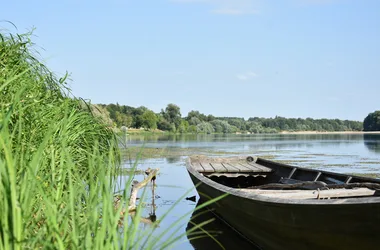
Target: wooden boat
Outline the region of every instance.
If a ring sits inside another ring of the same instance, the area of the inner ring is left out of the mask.
[[[256,245],[234,230],[221,220],[212,212],[212,208],[205,207],[200,209],[198,207],[203,203],[198,199],[197,208],[193,212],[189,221],[186,228],[187,233],[187,237],[190,243],[194,249],[221,250],[222,246],[226,249],[235,249],[242,250],[246,249],[253,250],[261,250]],[[198,225],[206,221],[210,221],[201,228],[193,228]],[[207,231],[213,237],[207,237],[205,231]]]
[[[214,198],[226,194],[224,198],[213,204],[216,214],[222,218],[229,225],[264,249],[378,249],[380,245],[380,180],[376,179],[309,169],[292,166],[254,157],[210,158],[202,156],[194,156],[187,159],[187,169],[198,192],[203,200]]]

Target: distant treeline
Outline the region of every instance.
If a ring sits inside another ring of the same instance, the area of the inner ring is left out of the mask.
[[[124,126],[128,128],[143,128],[147,130],[160,129],[158,130],[182,133],[233,133],[240,132],[263,133],[274,133],[282,131],[359,131],[363,130],[363,122],[346,120],[332,119],[316,119],[308,118],[304,119],[298,118],[286,118],[278,116],[274,118],[268,118],[252,117],[247,120],[237,117],[216,117],[212,115],[206,115],[197,111],[190,111],[185,118],[181,116],[180,107],[174,104],[168,104],[166,108],[162,109],[160,113],[156,113],[149,109],[143,106],[137,108],[118,104],[100,104],[96,106],[101,115],[106,120],[113,126],[121,127]]]

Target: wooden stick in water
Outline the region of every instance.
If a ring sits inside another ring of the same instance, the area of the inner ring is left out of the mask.
[[[131,193],[128,210],[131,211],[135,210],[136,208],[136,204],[137,194],[139,190],[140,189],[145,186],[153,179],[155,179],[156,176],[158,172],[158,169],[153,169],[155,170],[150,170],[150,172],[148,176],[144,180],[140,182],[134,181],[132,186]]]

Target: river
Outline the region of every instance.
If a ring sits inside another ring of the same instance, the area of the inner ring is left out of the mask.
[[[184,153],[168,157],[159,157],[140,159],[137,163],[137,169],[159,168],[160,173],[156,181],[154,206],[152,206],[152,195],[150,191],[145,195],[143,216],[148,219],[160,220],[159,226],[152,229],[150,223],[141,223],[141,233],[146,232],[158,241],[167,242],[174,237],[179,237],[174,249],[222,249],[215,241],[209,238],[193,239],[189,240],[185,231],[193,226],[189,218],[196,224],[213,217],[210,212],[197,217],[194,211],[197,203],[184,198],[194,196],[199,199],[185,167],[185,162],[187,154],[203,154],[211,156],[253,155],[293,165],[344,173],[351,173],[380,178],[380,134],[272,134],[268,135],[155,135],[151,136],[131,135],[126,136],[126,148],[139,146],[140,147],[181,151]],[[255,249],[252,245],[236,233],[217,220],[206,226],[206,230],[214,230],[223,232],[222,236],[217,237],[218,241],[228,249],[232,248],[228,244],[233,243],[234,248]],[[127,169],[137,162],[126,158],[123,165]],[[119,182],[121,187],[125,186],[128,176],[119,176]],[[145,175],[135,175],[136,180],[141,180]]]

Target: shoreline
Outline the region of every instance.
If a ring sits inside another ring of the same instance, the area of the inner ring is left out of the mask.
[[[272,134],[317,134],[369,134],[380,134],[380,131],[281,131]],[[127,134],[132,135],[180,135],[180,133],[175,133],[167,131],[158,130],[158,129],[153,130],[133,129],[128,129]],[[232,134],[248,134],[247,132],[237,132],[235,133],[229,133]],[[198,134],[196,133],[182,133],[185,134]],[[224,134],[222,133],[211,133],[214,134]],[[257,134],[251,133],[250,134],[254,135],[258,135]],[[118,133],[122,134],[122,131]],[[199,133],[202,134],[204,133]]]
[[[282,132],[278,132],[278,134],[380,134],[380,131],[292,131],[280,131]]]

